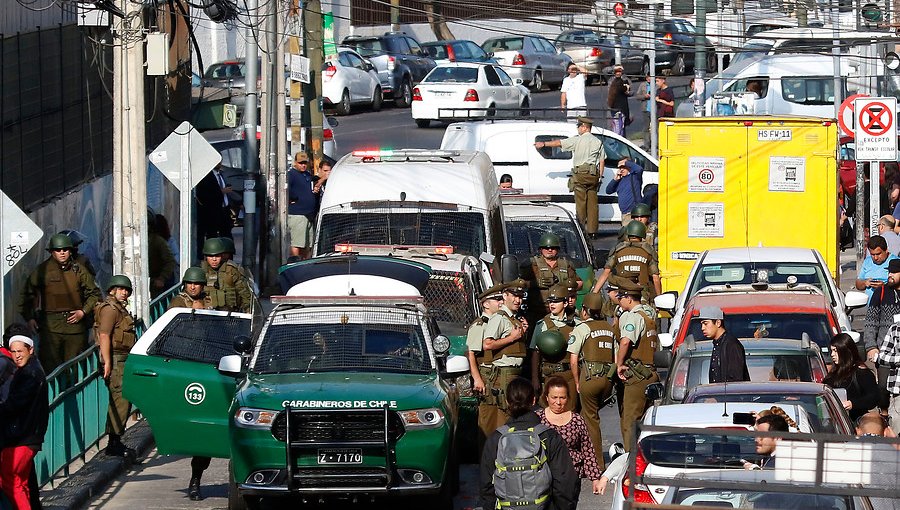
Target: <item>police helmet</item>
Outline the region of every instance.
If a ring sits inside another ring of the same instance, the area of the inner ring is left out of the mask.
[[[232,238],[225,237],[220,237],[219,240],[221,240],[225,247],[225,252],[234,255],[236,252],[235,244]]]
[[[48,244],[48,250],[61,249],[67,248],[69,249],[73,249],[74,245],[71,238],[65,234],[55,234],[50,237]]]
[[[131,293],[133,290],[131,279],[124,275],[115,275],[111,277],[107,286],[107,292],[116,287],[127,289]]]
[[[626,236],[631,237],[635,237],[642,238],[646,237],[646,226],[641,222],[637,220],[632,220],[625,226],[625,232]]]
[[[539,244],[539,248],[560,248],[560,237],[550,232],[546,232],[540,237]]]
[[[569,294],[569,290],[566,284],[560,283],[550,287],[547,299],[550,301],[564,301],[568,298]]]
[[[603,297],[599,293],[589,292],[584,297],[582,303],[582,307],[587,310],[598,311],[602,309],[603,303]]]
[[[206,275],[203,269],[199,267],[189,267],[185,272],[181,283],[195,283],[206,284],[207,280]]]
[[[221,238],[210,238],[205,241],[203,247],[203,253],[208,256],[213,255],[218,255],[227,252],[227,248],[225,244]]]
[[[631,217],[650,217],[652,213],[651,207],[647,204],[642,203],[638,203],[632,208],[631,213]]]
[[[82,244],[86,240],[86,236],[78,231],[74,230],[67,229],[59,232],[59,234],[67,235],[71,240],[73,244],[76,248]]]
[[[566,339],[563,336],[558,330],[548,330],[540,333],[536,339],[536,345],[540,351],[540,352],[549,357],[555,357],[561,355],[565,350],[567,343]]]

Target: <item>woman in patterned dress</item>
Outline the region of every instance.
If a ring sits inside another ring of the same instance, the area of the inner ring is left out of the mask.
[[[588,478],[592,480],[592,493],[600,494],[602,472],[597,462],[585,420],[579,414],[565,410],[569,396],[567,383],[562,377],[552,376],[545,382],[543,399],[548,403],[548,407],[537,412],[542,422],[554,428],[565,442],[573,462],[575,470],[581,478]]]

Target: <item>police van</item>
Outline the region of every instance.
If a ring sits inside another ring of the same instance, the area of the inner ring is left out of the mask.
[[[250,316],[213,311],[172,309],[151,326],[132,350],[125,376],[125,393],[144,413],[153,431],[159,453],[214,456],[230,459],[229,509],[256,508],[263,500],[292,495],[309,498],[420,495],[432,500],[429,504],[450,509],[458,472],[455,443],[459,398],[453,380],[470,369],[466,357],[448,356],[449,340],[438,332],[423,303],[422,292],[430,277],[428,266],[409,261],[347,256],[314,259],[295,264],[281,274],[283,284],[291,284],[285,296],[274,297],[275,308],[250,336]]]

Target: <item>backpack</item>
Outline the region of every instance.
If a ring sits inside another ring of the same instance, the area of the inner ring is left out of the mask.
[[[498,445],[493,480],[498,509],[509,507],[526,510],[535,509],[543,509],[548,507],[552,478],[544,442],[539,435],[551,428],[545,424],[539,424],[534,427],[520,430],[504,425],[497,429],[501,434]]]

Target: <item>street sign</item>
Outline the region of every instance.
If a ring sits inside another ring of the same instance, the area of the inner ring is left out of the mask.
[[[189,122],[185,121],[172,132],[149,156],[149,160],[181,191],[189,191],[199,183],[202,178],[221,162],[221,154],[213,148]],[[183,170],[188,172],[188,178],[186,183],[182,175]]]
[[[225,127],[229,127],[233,128],[237,127],[237,106],[232,104],[223,104],[223,124]]]
[[[840,128],[843,135],[851,137],[855,136],[854,131],[855,127],[854,114],[854,101],[859,98],[870,97],[865,94],[853,94],[844,100],[839,107],[837,120]]]
[[[857,161],[897,161],[897,137],[896,120],[897,102],[896,98],[883,98],[867,97],[854,100],[855,144]]]
[[[2,277],[7,274],[43,236],[42,230],[4,193],[0,190],[0,200],[2,200],[2,222],[0,222],[0,241],[2,241]]]

